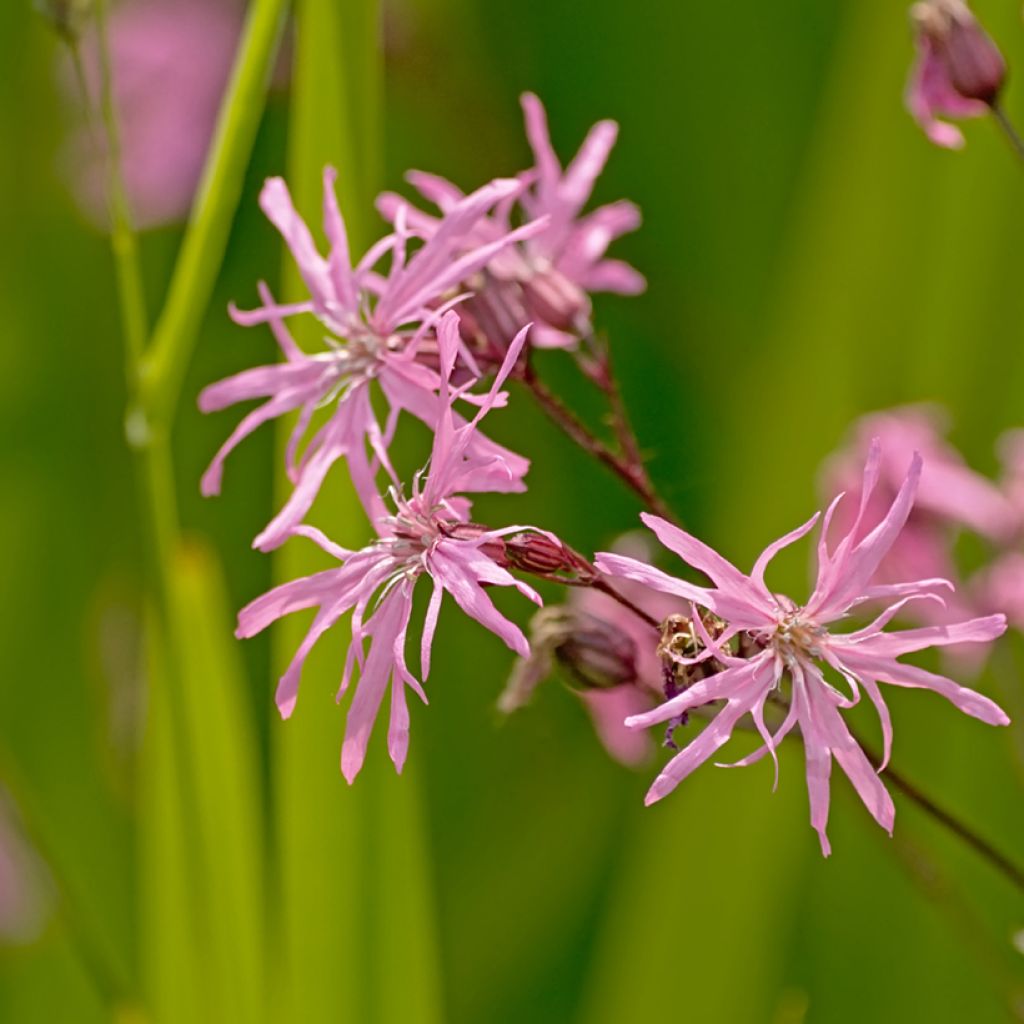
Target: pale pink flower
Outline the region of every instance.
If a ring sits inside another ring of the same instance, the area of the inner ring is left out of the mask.
[[[1024,430],[1014,429],[1000,437],[998,447],[1003,467],[1000,486],[1013,511],[1014,519],[1014,532],[1008,543],[1002,546],[991,563],[979,572],[971,581],[973,592],[979,605],[984,608],[1004,611],[1012,625],[1019,630],[1024,630],[1024,554],[1019,547],[1024,532]]]
[[[501,349],[526,319],[535,322],[530,343],[538,347],[568,347],[590,331],[590,292],[610,292],[631,295],[645,290],[644,276],[623,261],[605,257],[613,240],[640,227],[640,212],[633,203],[623,200],[602,206],[584,215],[583,211],[617,138],[618,126],[613,120],[601,121],[592,128],[574,159],[564,170],[552,146],[544,109],[538,97],[529,92],[522,96],[527,135],[536,165],[520,176],[527,187],[515,198],[527,220],[546,219],[546,228],[514,248],[506,248],[487,265],[482,284],[466,307],[463,328],[475,329]],[[434,175],[413,171],[407,177],[422,196],[446,214],[464,195],[455,185]],[[443,221],[414,209],[401,197],[386,192],[377,201],[383,215],[394,221],[401,210],[418,232],[428,237]],[[477,244],[508,232],[514,206],[511,201],[497,205],[492,215],[476,223]]]
[[[29,845],[19,824],[16,810],[4,791],[0,789],[0,944],[20,945],[29,943],[38,937],[45,923],[50,904],[46,873],[35,852]]]
[[[281,715],[288,717],[294,708],[303,661],[320,636],[344,614],[351,612],[351,637],[338,699],[346,692],[354,666],[358,666],[360,679],[348,714],[341,758],[341,770],[350,783],[363,765],[370,733],[389,682],[391,698],[388,750],[399,772],[407,754],[409,722],[405,691],[407,685],[426,703],[423,687],[407,666],[405,652],[414,588],[421,577],[428,576],[433,584],[422,633],[421,668],[423,679],[428,677],[432,642],[444,593],[448,592],[462,610],[501,638],[515,652],[525,656],[530,648],[521,630],[498,611],[485,590],[491,586],[511,586],[540,605],[539,595],[492,559],[504,535],[526,529],[520,526],[491,531],[468,522],[469,502],[459,494],[490,488],[498,456],[485,454],[472,442],[481,418],[503,398],[499,389],[515,364],[525,340],[526,330],[521,331],[472,422],[459,421],[452,409],[453,394],[448,385],[459,346],[457,314],[450,312],[442,318],[438,333],[441,365],[441,394],[431,457],[425,477],[417,476],[408,499],[393,486],[394,514],[375,521],[378,539],[358,552],[339,548],[313,527],[299,526],[293,532],[314,540],[342,565],[283,585],[258,598],[240,612],[237,636],[250,637],[286,614],[314,606],[318,610],[310,628],[279,683],[276,698]]]
[[[989,112],[1005,79],[1006,67],[1001,54],[962,0],[927,0],[912,7],[917,55],[904,96],[907,108],[932,142],[944,148],[959,149],[964,145],[964,136],[957,127],[939,118],[945,116],[958,119],[982,117]]]
[[[906,466],[916,450],[922,454],[923,468],[915,502],[905,525],[876,572],[873,584],[939,577],[952,581],[956,588],[943,602],[918,602],[907,607],[904,613],[923,623],[939,625],[980,613],[973,589],[962,585],[952,549],[959,530],[967,529],[991,541],[1001,542],[1013,531],[1015,515],[1012,504],[998,486],[970,468],[956,449],[944,438],[945,424],[940,410],[928,404],[896,408],[867,415],[855,424],[850,443],[828,460],[823,477],[823,490],[829,494],[842,490],[852,499],[837,511],[837,528],[849,528],[859,499],[863,464],[874,438],[878,438],[883,452],[879,476],[860,528],[862,535],[884,514],[902,485]],[[974,649],[954,649],[950,652],[971,659]]]
[[[108,22],[114,95],[121,128],[122,169],[133,214],[140,227],[151,227],[182,219],[187,214],[200,179],[242,25],[243,6],[230,0],[130,0],[113,6]],[[70,141],[66,160],[81,207],[92,222],[101,227],[107,226],[107,152],[97,145],[98,133],[84,122]],[[97,49],[95,37],[88,34],[81,45],[93,95],[97,95]],[[69,75],[69,90],[78,88]]]
[[[972,585],[978,604],[985,608],[997,609],[1005,614],[1011,625],[1018,630],[1024,630],[1024,553],[1013,549],[1001,554],[972,580]]]
[[[373,518],[381,511],[368,444],[377,460],[387,463],[386,449],[401,411],[407,411],[433,428],[437,407],[437,344],[433,329],[449,301],[433,309],[457,283],[491,259],[499,250],[543,228],[536,222],[466,250],[463,237],[494,204],[520,188],[515,181],[495,181],[455,204],[433,236],[407,259],[408,236],[403,226],[370,249],[360,262],[352,266],[344,223],[335,199],[333,168],[324,170],[324,228],[331,247],[328,258],[321,256],[282,179],[269,178],[260,195],[261,207],[286,240],[311,297],[290,305],[277,305],[264,285],[259,286],[264,306],[245,312],[232,308],[232,317],[242,325],[269,323],[286,359],[281,363],[249,369],[203,389],[198,405],[205,413],[257,397],[268,400],[245,417],[218,452],[201,480],[204,495],[220,491],[223,462],[231,450],[262,423],[297,409],[300,413],[285,456],[294,490],[285,505],[253,543],[264,551],[280,545],[309,509],[331,465],[345,457],[355,489]],[[520,491],[529,462],[473,431],[470,444],[486,459],[476,482],[479,490]],[[284,325],[284,318],[303,313],[313,314],[325,330],[325,349],[309,355],[299,348]],[[390,408],[389,421],[381,431],[371,404],[370,384],[376,380]],[[299,456],[299,447],[318,408],[333,405],[334,411]],[[375,272],[375,265],[390,251],[392,261],[386,278]]]
[[[826,834],[831,763],[835,758],[876,820],[891,833],[895,807],[876,771],[846,726],[840,711],[857,703],[862,687],[880,715],[884,748],[882,767],[888,762],[892,738],[890,715],[878,683],[929,689],[947,698],[962,711],[989,724],[1004,725],[1009,719],[993,701],[941,675],[896,660],[903,654],[953,643],[989,643],[1005,631],[1005,617],[999,614],[948,625],[885,632],[886,625],[908,601],[938,599],[947,582],[931,579],[873,586],[871,582],[907,520],[921,476],[921,457],[915,454],[903,483],[886,513],[865,533],[863,529],[883,465],[877,442],[867,456],[857,517],[831,549],[827,536],[843,494],[828,507],[817,548],[818,571],[814,592],[803,606],[768,589],[765,572],[774,555],[811,531],[819,515],[766,548],[748,576],[690,534],[653,515],[642,517],[663,544],[713,581],[711,587],[693,585],[625,556],[602,554],[596,562],[601,571],[646,584],[711,611],[728,625],[718,640],[704,634],[705,649],[695,660],[714,660],[725,666],[650,712],[627,719],[627,724],[641,729],[713,702],[726,701],[706,728],[667,764],[648,792],[647,804],[660,799],[727,742],[740,719],[749,714],[765,745],[735,764],[746,765],[769,753],[778,767],[776,745],[798,724],[805,750],[811,823],[818,832],[824,854],[831,852]],[[865,601],[893,602],[869,626],[847,633],[833,633],[832,627]],[[767,701],[783,698],[782,684],[788,679],[788,712],[774,734],[764,720]],[[733,657],[726,644],[741,635],[758,649],[750,658]],[[849,685],[849,697],[826,680],[825,671]],[[702,630],[701,618],[694,614],[694,627]]]

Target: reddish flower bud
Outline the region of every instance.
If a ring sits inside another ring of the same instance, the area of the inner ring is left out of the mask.
[[[538,612],[531,621],[529,657],[518,661],[499,702],[500,710],[509,713],[525,705],[538,685],[551,674],[556,660],[566,680],[574,689],[585,692],[610,689],[637,681],[637,646],[635,640],[617,626],[604,619],[564,606],[554,606]]]
[[[954,149],[964,146],[963,134],[955,126],[939,119],[942,115],[954,118],[983,117],[995,103],[1006,76],[1006,65],[1000,52],[962,0],[927,0],[915,5],[911,11],[917,32],[916,40],[918,58],[912,71],[906,94],[907,107],[932,141],[939,146]]]
[[[912,15],[920,33],[928,39],[946,72],[949,82],[957,93],[966,99],[976,100],[992,105],[1006,78],[1006,64],[999,50],[962,0],[928,0],[913,7]]]
[[[635,641],[620,629],[604,620],[583,612],[576,612],[568,616],[563,634],[554,647],[554,654],[572,684],[582,690],[607,689],[635,681],[637,677],[637,651]]]
[[[591,564],[552,534],[534,531],[516,534],[504,540],[504,566],[537,576],[580,579],[591,579],[597,576]]]

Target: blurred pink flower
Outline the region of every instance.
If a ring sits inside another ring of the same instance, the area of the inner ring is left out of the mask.
[[[242,26],[243,6],[230,0],[127,0],[113,6],[108,23],[114,91],[120,122],[123,172],[131,208],[138,225],[147,228],[183,219],[188,213],[201,175]],[[83,124],[71,138],[66,161],[80,205],[90,220],[102,228],[107,225],[106,150],[98,145],[96,134]],[[83,56],[92,95],[98,95],[98,53],[94,34],[83,39]]]
[[[964,145],[963,135],[957,127],[939,119],[943,115],[957,119],[981,117],[989,112],[1005,79],[1006,67],[1001,54],[962,0],[928,0],[913,6],[911,13],[915,26],[915,42],[918,54],[906,89],[906,106],[933,143],[944,148],[959,149]]]
[[[627,263],[605,257],[611,241],[640,227],[640,212],[634,204],[624,200],[602,206],[586,215],[583,211],[617,138],[618,125],[604,120],[593,127],[570,165],[564,171],[551,144],[544,107],[534,94],[522,95],[527,134],[535,159],[535,167],[519,176],[525,185],[522,193],[495,207],[494,214],[477,222],[476,244],[508,232],[515,199],[528,221],[546,217],[546,228],[515,248],[506,248],[487,265],[481,286],[472,287],[477,294],[466,305],[463,330],[477,331],[501,350],[523,322],[535,322],[530,343],[538,347],[568,347],[590,331],[590,292],[601,291],[635,295],[646,288],[645,278]],[[414,171],[406,177],[421,195],[445,213],[463,197],[462,190],[435,175]],[[387,192],[378,199],[378,208],[392,222],[402,210],[416,230],[428,237],[442,221],[414,209],[401,197]]]
[[[868,514],[862,519],[861,534],[885,512],[902,484],[905,467],[916,451],[923,456],[923,467],[915,503],[902,530],[879,566],[874,583],[898,583],[906,580],[939,577],[952,581],[957,588],[944,602],[918,602],[906,608],[905,613],[923,623],[938,625],[978,614],[981,609],[975,601],[973,589],[963,586],[952,554],[956,532],[964,527],[995,543],[1002,542],[1014,531],[1015,509],[999,487],[969,467],[958,452],[943,438],[944,426],[939,410],[929,405],[899,407],[865,416],[855,425],[850,443],[826,463],[823,478],[825,493],[845,492],[852,500],[837,513],[837,528],[848,529],[861,494],[861,468],[874,437],[880,439],[882,459]],[[967,649],[953,649],[951,653],[967,655]]]
[[[715,701],[726,701],[708,726],[667,764],[648,792],[647,804],[660,799],[727,742],[740,719],[749,713],[765,745],[735,764],[744,766],[770,753],[778,769],[776,746],[798,723],[804,746],[811,819],[825,855],[831,852],[826,833],[829,804],[829,778],[834,757],[877,822],[891,833],[895,813],[891,798],[839,713],[859,702],[861,686],[879,713],[884,741],[883,769],[888,761],[892,738],[890,715],[877,683],[930,689],[949,699],[960,710],[990,724],[1007,724],[1007,716],[993,701],[940,675],[897,661],[900,655],[953,643],[989,643],[1004,632],[1006,619],[1001,614],[948,625],[886,632],[885,627],[902,606],[914,600],[937,600],[947,581],[927,579],[880,586],[870,583],[907,521],[921,477],[922,459],[915,453],[905,478],[890,506],[878,520],[871,515],[874,493],[882,471],[881,449],[876,441],[868,452],[856,517],[831,551],[827,537],[842,494],[827,509],[817,547],[818,577],[810,600],[802,606],[768,588],[764,575],[775,554],[810,532],[820,515],[765,548],[748,577],[700,541],[664,520],[646,513],[642,518],[664,545],[713,581],[710,589],[679,580],[637,560],[612,554],[598,556],[597,567],[610,575],[634,580],[708,609],[728,625],[716,640],[703,631],[704,649],[692,661],[716,661],[725,666],[652,711],[627,719],[627,725],[642,729]],[[843,635],[829,629],[865,601],[893,602],[867,627]],[[791,682],[787,715],[773,735],[765,721],[765,703],[779,694],[785,676]],[[759,650],[748,659],[730,655],[727,643],[742,633]],[[827,669],[847,682],[851,696],[845,696],[824,678]],[[695,629],[704,630],[700,617],[693,615]]]
[[[240,325],[270,324],[286,361],[246,370],[203,389],[198,406],[207,413],[253,398],[269,399],[243,419],[215,456],[201,483],[205,495],[219,494],[224,460],[235,446],[262,423],[294,410],[301,410],[287,450],[287,467],[294,489],[286,504],[253,544],[264,551],[279,546],[308,511],[331,465],[345,457],[354,486],[372,519],[383,513],[366,444],[382,464],[400,412],[405,410],[433,427],[440,378],[435,367],[438,350],[433,328],[453,299],[433,309],[428,307],[504,247],[544,227],[538,221],[482,245],[465,248],[464,236],[495,203],[518,189],[515,181],[496,181],[467,196],[449,211],[441,226],[424,245],[407,258],[404,225],[372,247],[359,263],[352,266],[345,227],[334,193],[335,171],[324,171],[324,227],[331,246],[329,258],[322,258],[282,179],[269,178],[260,195],[261,207],[287,241],[311,298],[291,305],[277,305],[264,285],[259,286],[264,306],[245,313],[232,308],[232,316]],[[486,457],[476,482],[478,490],[520,491],[529,462],[474,432],[470,436],[474,450]],[[299,348],[282,322],[287,316],[312,313],[326,330],[326,349],[309,356]],[[391,410],[386,428],[381,431],[371,404],[370,383],[376,380]],[[298,448],[318,408],[334,404],[334,411],[298,458]],[[373,268],[390,251],[392,261],[386,278]]]
[[[387,749],[397,770],[401,771],[408,748],[409,719],[404,688],[408,685],[426,703],[425,692],[406,664],[405,647],[415,585],[424,574],[434,582],[420,642],[422,678],[428,677],[432,642],[445,590],[465,613],[493,632],[518,654],[527,655],[529,648],[521,629],[498,612],[484,588],[509,585],[540,605],[540,596],[494,561],[488,548],[500,548],[500,537],[525,527],[488,530],[468,522],[469,502],[457,494],[490,488],[497,456],[483,454],[472,442],[480,419],[504,398],[499,389],[517,361],[527,332],[521,331],[472,422],[459,421],[451,408],[457,393],[448,389],[459,346],[457,313],[449,312],[442,318],[438,332],[441,378],[440,404],[429,467],[423,480],[417,475],[409,498],[404,497],[396,480],[390,491],[396,513],[375,522],[379,538],[358,552],[339,548],[313,527],[299,526],[292,532],[311,538],[342,565],[280,586],[247,605],[239,614],[238,637],[251,637],[285,614],[311,607],[318,609],[310,629],[279,683],[276,698],[280,713],[287,718],[294,709],[302,666],[314,643],[343,615],[351,611],[351,637],[338,699],[346,692],[354,665],[359,664],[360,681],[348,713],[341,759],[342,773],[351,783],[363,765],[370,733],[389,681],[392,697]]]
[[[45,873],[35,854],[26,841],[17,823],[17,814],[6,794],[0,789],[0,944],[25,944],[37,938],[45,922],[49,901],[46,894]]]

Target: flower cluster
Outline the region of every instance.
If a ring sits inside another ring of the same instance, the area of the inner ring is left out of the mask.
[[[892,742],[890,718],[879,684],[932,689],[987,724],[1005,724],[1006,716],[990,699],[899,658],[925,648],[988,644],[1005,630],[1005,616],[980,612],[972,588],[957,598],[947,536],[953,523],[1000,541],[1020,534],[1024,442],[1007,443],[1013,478],[1001,489],[974,474],[945,442],[926,410],[902,410],[866,421],[848,453],[834,458],[828,477],[854,493],[829,505],[817,547],[818,573],[812,595],[803,605],[769,589],[765,574],[775,553],[809,533],[819,516],[768,547],[748,576],[664,516],[645,514],[643,520],[661,543],[710,580],[709,587],[675,578],[652,566],[650,548],[635,538],[590,562],[549,531],[523,525],[486,526],[471,519],[471,494],[522,492],[530,462],[482,433],[484,417],[508,404],[510,383],[518,379],[566,433],[616,471],[647,503],[658,507],[592,319],[591,292],[637,293],[645,284],[635,269],[606,255],[611,241],[640,224],[636,207],[625,201],[583,210],[618,132],[611,121],[597,124],[564,170],[553,150],[540,100],[528,93],[522,100],[535,166],[467,193],[435,176],[414,171],[409,180],[438,211],[430,214],[387,192],[377,202],[391,230],[358,259],[352,255],[329,167],[323,180],[323,226],[330,250],[323,255],[280,178],[265,183],[260,206],[286,242],[305,285],[305,298],[282,305],[262,283],[258,308],[230,313],[241,326],[269,325],[284,358],[208,386],[198,398],[204,412],[259,399],[217,452],[201,483],[204,494],[218,493],[227,455],[264,421],[295,415],[284,464],[293,489],[253,546],[268,552],[294,536],[313,541],[337,565],[273,588],[240,611],[237,636],[249,637],[294,611],[314,611],[311,623],[278,685],[276,701],[284,718],[294,710],[303,664],[321,635],[348,615],[350,636],[338,699],[357,681],[347,715],[340,767],[349,783],[359,774],[385,693],[390,690],[388,750],[398,771],[406,760],[409,738],[408,689],[425,702],[433,640],[445,594],[520,657],[500,706],[507,712],[522,705],[556,665],[584,700],[610,753],[628,764],[646,760],[652,745],[641,730],[659,724],[674,755],[651,787],[647,802],[659,799],[725,744],[746,718],[764,744],[737,765],[772,756],[787,733],[799,734],[805,747],[811,818],[826,854],[830,764],[837,760],[878,822],[892,829],[892,800],[841,714],[866,692],[881,718],[885,765]],[[604,442],[536,377],[529,349],[564,349],[607,400],[615,444]],[[343,461],[373,533],[361,547],[345,548],[305,521],[327,475]],[[536,613],[529,640],[491,601],[490,587],[512,588],[538,606],[542,598],[522,575],[577,588],[570,602]],[[390,454],[403,412],[426,425],[433,437],[429,458],[409,483],[397,474]],[[419,631],[419,671],[406,656],[417,584],[429,579],[429,596]],[[287,325],[293,317],[313,318],[323,343],[313,352],[299,346]],[[928,608],[922,628],[887,630],[897,613]],[[877,604],[871,623],[840,632],[836,624]],[[991,586],[1024,607],[1024,594],[1008,596],[1007,570]]]
[[[353,258],[329,167],[323,179],[323,227],[330,249],[324,257],[280,177],[266,181],[259,205],[286,242],[308,292],[302,301],[283,305],[260,283],[260,307],[230,312],[241,326],[269,325],[284,357],[280,362],[248,369],[204,389],[198,400],[204,413],[254,399],[263,401],[243,418],[218,451],[201,481],[204,495],[219,493],[227,454],[261,424],[291,413],[297,414],[285,455],[291,495],[253,544],[267,552],[296,534],[313,540],[341,566],[284,584],[248,605],[240,614],[238,636],[252,636],[286,613],[316,607],[312,626],[279,684],[276,703],[286,718],[294,708],[303,661],[317,639],[343,615],[351,614],[351,637],[339,700],[356,670],[361,678],[348,714],[341,769],[350,782],[362,765],[371,728],[389,682],[392,690],[388,749],[397,768],[404,763],[408,740],[407,686],[425,701],[423,687],[406,663],[405,648],[415,585],[425,575],[434,584],[422,632],[420,671],[427,678],[432,639],[444,593],[522,656],[530,651],[525,636],[492,603],[485,588],[510,585],[538,604],[538,593],[508,572],[512,565],[543,576],[536,553],[577,566],[557,537],[520,526],[490,529],[471,522],[469,493],[522,491],[530,461],[489,439],[479,428],[484,415],[508,401],[502,385],[524,365],[527,344],[568,344],[586,328],[591,288],[638,291],[644,280],[624,264],[602,258],[611,239],[639,223],[634,206],[621,204],[581,213],[615,137],[614,123],[599,123],[564,175],[550,145],[539,100],[523,98],[537,166],[513,178],[497,179],[466,195],[436,178],[426,191],[438,200],[440,216],[430,218],[392,196],[381,197],[393,229],[358,259]],[[376,537],[359,551],[340,547],[304,521],[327,475],[342,460]],[[434,435],[429,461],[406,489],[388,455],[403,411],[424,423]],[[306,352],[295,340],[286,322],[297,315],[315,317],[324,343],[318,351]],[[504,331],[480,332],[484,309],[494,309]],[[552,309],[571,295],[572,313]],[[375,394],[387,409],[382,423],[374,404]],[[484,392],[474,387],[488,376],[494,379]]]

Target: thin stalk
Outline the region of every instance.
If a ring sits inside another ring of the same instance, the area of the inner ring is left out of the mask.
[[[908,778],[888,765],[884,772],[884,778],[926,813],[972,849],[993,868],[1000,873],[1018,889],[1024,893],[1024,869],[952,812],[937,803]],[[881,758],[875,750],[854,734],[854,739],[863,750],[870,761],[877,767],[881,764]]]
[[[179,399],[184,375],[196,345],[199,331],[224,257],[230,230],[241,196],[245,174],[263,112],[266,90],[275,61],[288,0],[253,0],[197,198],[175,266],[165,304],[140,367],[140,402],[142,414],[154,432],[171,422]]]
[[[123,331],[125,338],[129,387],[134,387],[134,378],[145,347],[148,334],[148,321],[137,239],[123,176],[121,142],[113,85],[112,65],[107,27],[107,0],[98,0],[95,8],[99,48],[100,114],[105,134],[108,170],[108,199],[111,245],[115,263]],[[90,107],[86,80],[76,44],[71,52],[85,97],[86,109]]]
[[[991,106],[992,114],[1018,159],[1024,162],[1024,142],[1003,108],[999,103],[995,102]]]
[[[617,453],[591,431],[537,376],[528,366],[519,377],[545,414],[575,443],[588,454],[607,467],[635,493],[649,510],[674,523],[673,514],[651,483],[645,469],[639,468],[627,457]]]

